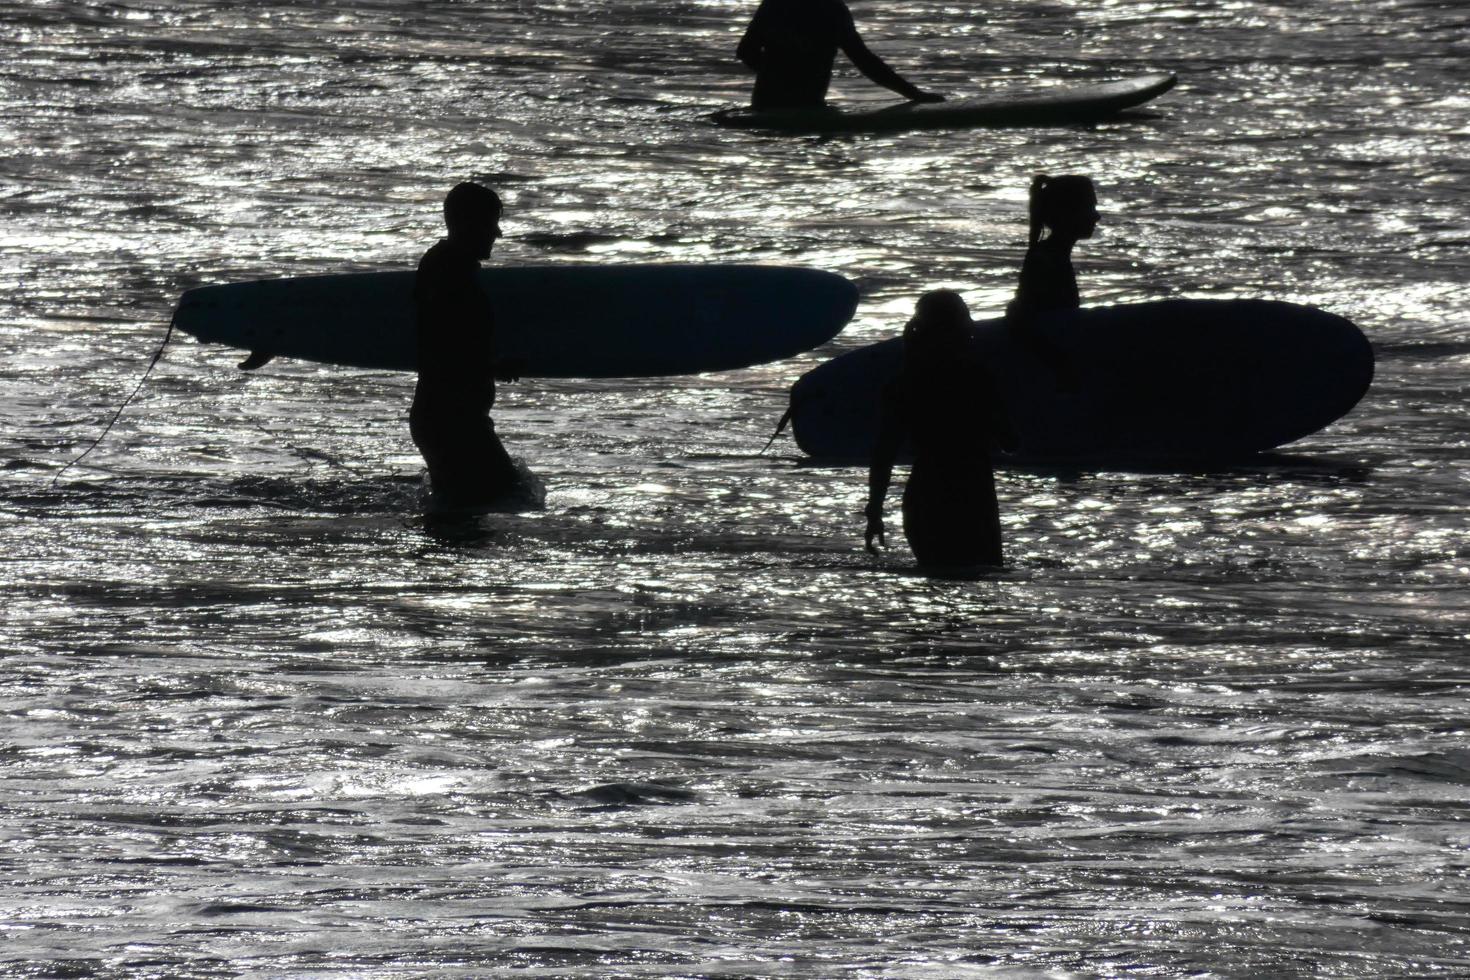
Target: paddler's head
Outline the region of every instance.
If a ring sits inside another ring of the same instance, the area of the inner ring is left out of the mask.
[[[1052,237],[1073,241],[1093,237],[1099,218],[1096,193],[1091,178],[1079,175],[1066,175],[1058,176],[1038,175],[1033,179],[1030,189],[1030,242],[1034,244],[1041,239],[1043,228],[1050,230]]]
[[[460,245],[480,259],[488,258],[494,243],[501,235],[499,224],[502,211],[502,204],[497,194],[489,188],[475,182],[462,182],[451,189],[444,201],[444,216],[450,240]]]

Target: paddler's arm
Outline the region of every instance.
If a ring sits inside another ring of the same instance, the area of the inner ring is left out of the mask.
[[[762,2],[746,31],[736,50],[737,58],[753,71],[759,71],[763,60],[763,53],[766,31],[766,22],[769,16],[766,10],[766,4]]]
[[[861,38],[849,13],[844,11],[845,22],[840,32],[839,46],[859,70],[872,81],[914,102],[930,103],[943,101],[944,95],[924,91],[905,80],[868,48]]]

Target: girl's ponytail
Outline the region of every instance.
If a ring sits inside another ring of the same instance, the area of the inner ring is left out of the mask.
[[[1033,177],[1030,185],[1028,199],[1029,230],[1028,239],[1028,245],[1034,245],[1040,240],[1043,228],[1042,211],[1042,198],[1051,178],[1045,174],[1038,174]]]

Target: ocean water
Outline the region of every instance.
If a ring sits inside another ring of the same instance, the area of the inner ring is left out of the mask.
[[[783,139],[709,127],[703,115],[742,100],[749,81],[733,58],[750,0],[67,2],[0,2],[0,587],[0,972],[7,976],[1176,977],[1470,976],[1470,550],[1464,508],[1470,485],[1470,99],[1463,86],[1470,12],[1457,0],[853,2],[870,45],[919,84],[956,95],[1174,71],[1180,87],[1143,111],[1102,126]],[[861,550],[862,470],[804,465],[788,437],[760,453],[799,374],[835,354],[894,333],[927,288],[960,288],[978,316],[1003,308],[1023,252],[1025,185],[1037,171],[1090,173],[1099,184],[1104,224],[1076,253],[1086,303],[1249,295],[1313,304],[1354,319],[1376,347],[1376,384],[1349,417],[1267,459],[1205,472],[1001,470],[998,481],[1010,567],[968,582],[917,575],[901,542],[879,559]],[[244,375],[236,353],[177,338],[102,446],[53,484],[139,382],[181,290],[206,282],[409,266],[436,237],[443,191],[471,175],[499,187],[509,206],[495,263],[762,262],[830,268],[860,284],[857,319],[823,350],[755,369],[689,378],[506,385],[496,418],[510,448],[546,481],[546,508],[446,526],[421,514],[419,461],[406,429],[411,377],[282,361]],[[847,68],[833,97],[883,101]]]

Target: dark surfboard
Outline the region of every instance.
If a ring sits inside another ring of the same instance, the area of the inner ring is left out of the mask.
[[[496,312],[497,350],[521,362],[521,374],[528,377],[610,377],[676,375],[735,369],[792,356],[829,341],[847,323],[857,306],[857,287],[839,275],[819,270],[755,265],[502,266],[480,270],[480,280]],[[178,327],[198,339],[254,352],[242,367],[253,368],[276,356],[350,366],[410,371],[416,367],[414,272],[399,271],[290,278],[201,287],[184,293],[174,317]]]
[[[1348,412],[1369,388],[1375,367],[1371,346],[1358,328],[1342,317],[1301,305],[1262,300],[1176,300],[1087,309],[1045,316],[1035,325],[1077,374],[1076,385],[1060,378],[999,319],[976,323],[972,347],[976,368],[988,372],[1019,437],[1018,461],[1110,463],[1234,459],[1279,447],[1323,428]],[[866,463],[876,437],[881,388],[900,371],[902,340],[893,339],[852,351],[814,369],[796,382],[791,395],[793,435],[804,453],[833,462]]]

